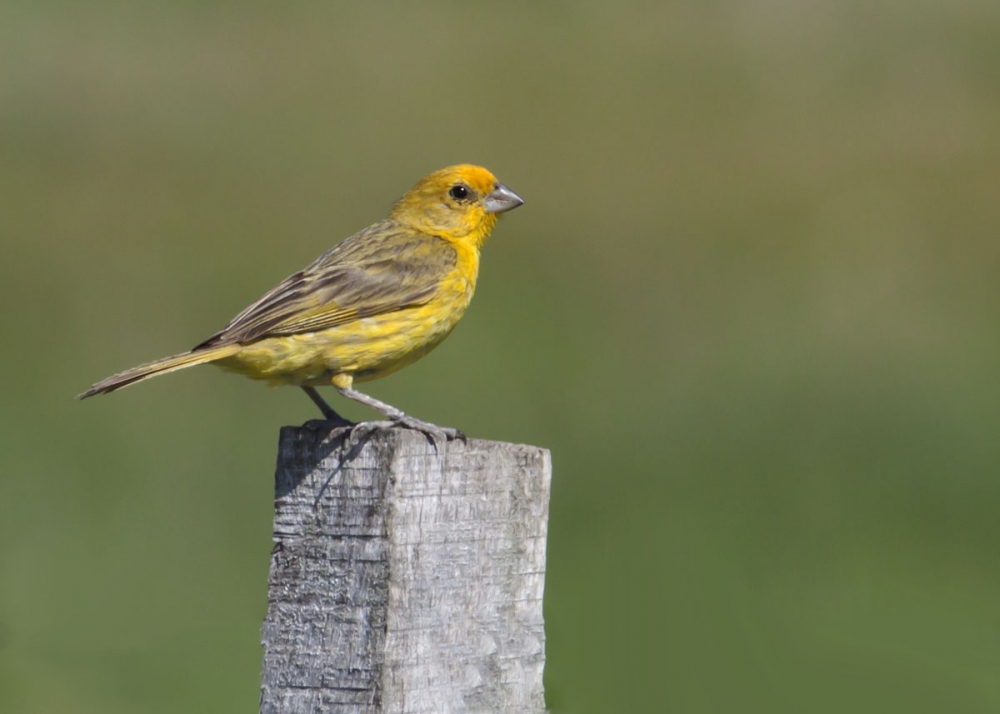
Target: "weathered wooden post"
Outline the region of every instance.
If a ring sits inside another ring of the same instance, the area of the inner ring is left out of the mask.
[[[535,447],[477,440],[431,445],[421,433],[405,429],[383,430],[345,448],[345,433],[322,421],[282,429],[276,475],[276,507],[267,614],[261,635],[264,649],[261,714],[514,712],[530,714],[543,711],[544,630],[542,608],[551,463],[548,451]]]

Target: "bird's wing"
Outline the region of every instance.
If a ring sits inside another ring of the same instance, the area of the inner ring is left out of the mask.
[[[306,268],[290,276],[240,313],[223,329],[194,349],[230,343],[249,343],[266,337],[318,331],[363,318],[425,304],[435,295],[442,280],[457,264],[457,253],[447,242],[437,237],[414,232],[390,221],[383,221],[366,229],[337,245]]]

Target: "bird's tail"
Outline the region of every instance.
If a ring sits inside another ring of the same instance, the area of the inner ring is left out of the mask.
[[[165,358],[133,368],[105,379],[95,384],[85,391],[77,396],[78,399],[84,399],[98,394],[109,393],[154,376],[171,372],[194,365],[208,363],[234,355],[241,349],[239,345],[231,344],[196,350],[190,352]]]

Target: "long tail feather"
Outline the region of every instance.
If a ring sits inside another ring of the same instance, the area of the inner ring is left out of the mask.
[[[85,391],[77,396],[78,399],[84,399],[98,394],[109,393],[154,376],[171,372],[198,364],[208,363],[231,356],[239,351],[240,346],[231,344],[213,348],[198,350],[165,358],[133,368],[105,379],[95,384]]]

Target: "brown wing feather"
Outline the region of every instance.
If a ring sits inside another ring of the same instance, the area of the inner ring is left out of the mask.
[[[266,337],[316,331],[347,323],[354,320],[425,304],[434,296],[442,279],[457,265],[455,249],[442,239],[417,232],[386,220],[365,229],[329,250],[308,267],[291,275],[240,313],[223,329],[195,348],[232,343],[249,343]]]

